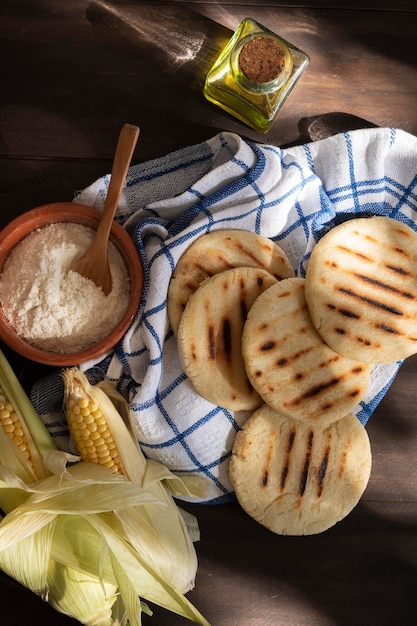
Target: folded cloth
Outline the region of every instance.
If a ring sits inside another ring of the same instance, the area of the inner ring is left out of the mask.
[[[130,232],[137,245],[143,262],[145,275],[144,297],[131,327],[112,353],[98,363],[82,364],[90,379],[108,378],[129,400],[136,435],[145,454],[184,476],[201,476],[206,483],[207,495],[191,500],[215,503],[231,500],[234,493],[228,475],[228,463],[235,434],[249,415],[245,412],[233,412],[210,403],[197,394],[181,368],[176,342],[167,320],[167,290],[173,270],[181,255],[196,238],[211,231],[227,228],[246,229],[269,237],[284,249],[298,276],[305,276],[311,250],[323,234],[345,217],[380,214],[398,219],[416,230],[417,192],[417,138],[401,130],[373,128],[344,133],[320,141],[286,149],[248,141],[232,133],[221,132],[208,141],[182,149],[159,159],[131,167],[116,219]],[[43,380],[33,387],[31,398],[61,447],[68,445],[66,432],[58,415],[62,401],[62,390],[57,390],[56,381]],[[369,390],[354,411],[364,426],[392,382],[400,366],[399,362],[388,365],[373,365]],[[103,207],[109,181],[107,174],[77,195],[75,201],[98,207]]]

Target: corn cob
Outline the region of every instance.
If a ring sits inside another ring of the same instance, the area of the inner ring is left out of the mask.
[[[63,374],[64,386],[64,407],[69,429],[80,456],[83,461],[105,466],[112,471],[123,475],[141,485],[146,466],[146,461],[133,438],[127,425],[129,420],[127,404],[116,390],[105,386],[101,389],[101,384],[91,385],[83,372],[77,368],[65,369]]]
[[[66,415],[69,427],[76,446],[83,461],[99,464],[104,466],[111,470],[124,474],[123,470],[115,441],[106,418],[101,408],[91,397],[84,395],[80,395],[81,389],[77,394],[74,389],[74,394],[70,394],[66,406]]]
[[[21,450],[33,471],[34,468],[32,456],[30,450],[28,438],[21,421],[12,403],[8,399],[0,382],[0,422],[4,432],[17,446]]]
[[[0,419],[1,435],[7,437],[18,450],[14,451],[17,457],[22,459],[21,472],[27,471],[34,478],[44,478],[47,474],[42,457],[44,452],[55,448],[53,441],[22,387],[13,370],[5,357],[4,353],[0,349]],[[1,462],[5,463],[6,450],[2,451],[3,458]]]

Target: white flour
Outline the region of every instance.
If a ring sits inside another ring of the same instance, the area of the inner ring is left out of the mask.
[[[91,243],[94,231],[86,226],[73,223],[55,223],[32,232],[15,247],[6,261],[0,277],[0,301],[6,316],[19,335],[37,347],[56,352],[75,352],[89,347],[109,334],[121,319],[127,307],[129,296],[129,278],[124,262],[115,245],[111,241],[109,247],[109,261],[112,278],[112,290],[108,296],[90,280],[69,269],[74,259],[80,257]]]

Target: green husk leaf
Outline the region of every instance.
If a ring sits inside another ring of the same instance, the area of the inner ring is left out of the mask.
[[[108,552],[108,547],[99,529],[95,528],[94,523],[95,517],[86,515],[65,515],[57,518],[51,556],[54,560],[92,576],[96,576],[103,580],[112,584],[116,583]]]
[[[175,471],[171,471],[171,476],[167,477],[166,481],[166,485],[174,497],[190,498],[199,498],[203,499],[207,497],[208,493],[208,483],[207,479],[195,474],[176,473]]]
[[[177,508],[179,512],[184,521],[189,536],[192,542],[196,542],[200,541],[200,530],[197,518],[192,514],[180,507]]]
[[[118,586],[119,591],[124,607],[129,626],[141,626],[141,617],[142,609],[140,599],[136,592],[134,587],[131,582],[124,569],[115,555],[110,551],[110,556],[113,569]]]
[[[0,524],[0,550],[37,532],[60,514],[90,514],[132,507],[151,503],[159,506],[159,501],[151,494],[125,480],[121,482],[99,485],[95,484],[78,485],[71,480],[72,489],[66,489],[36,492],[31,494],[18,507],[13,509],[5,516]],[[51,477],[45,481],[51,482],[52,478],[58,481],[57,477]]]
[[[155,528],[154,520],[150,520],[142,514],[142,510],[132,508],[118,511],[117,516],[121,523],[126,537],[129,542],[141,556],[142,560],[151,565],[154,570],[159,572],[162,576],[171,581],[175,581],[175,585],[181,592],[185,593],[194,587],[195,577],[197,569],[197,557],[191,540],[187,532],[177,518],[173,519],[167,512],[162,516],[165,524],[165,532],[161,532],[160,528]]]
[[[47,478],[33,486],[33,490],[39,490],[48,491],[53,490],[72,489],[76,483],[80,485],[109,484],[126,484],[127,478],[116,472],[113,472],[107,468],[94,463],[82,462],[78,462],[72,465],[66,466],[63,458],[59,460],[54,459],[51,465],[56,471],[53,476]]]
[[[145,504],[164,505],[151,494],[127,481],[123,483],[95,485],[76,485],[71,489],[66,489],[61,492],[56,491],[48,493],[33,493],[21,506],[10,513],[7,517],[12,516],[16,517],[30,513],[35,513],[42,511],[56,515],[61,514],[74,514],[97,513],[137,506]]]
[[[60,612],[73,617],[86,626],[116,626],[117,622],[112,618],[112,607],[116,600],[117,586],[105,583],[94,577],[90,577],[83,573],[52,560],[49,563],[48,574],[49,590],[48,601],[51,606]]]
[[[56,515],[45,511],[34,511],[29,514],[25,514],[19,510],[25,505],[22,504],[4,517],[0,525],[0,551],[7,549],[37,534],[55,520]]]
[[[98,573],[98,558],[100,562],[100,569],[103,580],[115,584],[116,580],[114,565],[108,553],[103,554],[103,539],[129,580],[138,597],[144,600],[176,613],[204,626],[209,626],[207,621],[176,587],[166,580],[145,560],[141,556],[120,532],[120,524],[112,513],[84,516],[82,520],[79,515],[75,521],[73,517],[59,518],[56,527],[55,539],[52,548],[52,558],[69,566],[91,574]],[[69,543],[72,547],[70,551],[67,547]],[[97,556],[101,550],[101,557]]]
[[[151,567],[149,563],[143,561],[137,551],[125,541],[112,527],[112,519],[108,514],[97,516],[94,522],[96,528],[100,528],[110,549],[121,564],[139,596],[170,611],[174,612],[204,626],[209,626],[208,622],[178,589]]]
[[[47,579],[48,564],[50,559],[51,546],[54,530],[54,522],[45,525],[36,532],[27,536],[21,540],[15,542],[4,549],[0,550],[0,566],[3,571],[29,589],[43,598],[46,599],[49,589]]]
[[[77,463],[80,461],[80,457],[61,450],[54,449],[52,450],[48,450],[44,455],[43,460],[45,465],[49,472],[57,476],[64,476],[68,475],[67,471],[67,467],[69,463]]]

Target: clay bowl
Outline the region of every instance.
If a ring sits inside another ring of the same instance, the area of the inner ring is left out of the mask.
[[[119,324],[104,338],[93,346],[81,351],[67,354],[42,350],[32,345],[18,335],[8,321],[0,305],[0,338],[10,347],[22,356],[39,363],[55,366],[71,366],[94,360],[110,351],[125,333],[131,324],[138,309],[143,289],[143,267],[136,247],[130,236],[118,223],[114,222],[111,229],[110,238],[118,249],[124,261],[130,277],[130,296],[128,306]],[[10,252],[23,238],[34,230],[56,222],[73,222],[82,224],[96,229],[100,218],[101,213],[96,209],[83,205],[70,202],[58,202],[37,207],[22,214],[9,223],[0,233],[0,274]]]

